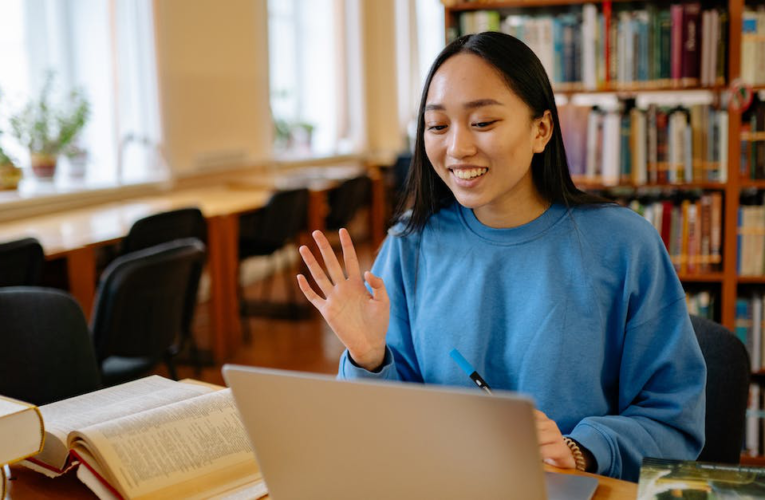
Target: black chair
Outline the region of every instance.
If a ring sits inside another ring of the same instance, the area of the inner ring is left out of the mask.
[[[712,321],[696,316],[690,318],[707,366],[706,413],[705,427],[706,435],[706,444],[697,460],[739,464],[745,428],[745,415],[747,406],[751,371],[749,356],[743,343],[728,329]]]
[[[121,255],[141,250],[172,241],[185,238],[196,238],[203,243],[207,243],[207,223],[200,209],[195,207],[189,207],[155,214],[141,219],[135,222],[121,244]],[[190,283],[190,287],[186,292],[186,299],[182,331],[182,340],[179,350],[188,349],[189,359],[195,368],[197,375],[201,374],[202,363],[199,350],[192,334],[192,324],[196,308],[199,280]]]
[[[100,389],[100,375],[86,319],[78,303],[68,294],[59,290],[37,287],[7,287],[0,289],[0,317],[3,321],[0,330],[0,394],[38,405],[43,405]]]
[[[334,231],[346,226],[350,222],[361,207],[368,204],[371,197],[371,180],[368,176],[364,175],[343,181],[338,187],[329,192],[328,197],[329,212],[326,218],[326,229]]]
[[[15,286],[35,286],[41,283],[42,271],[45,259],[43,249],[38,240],[31,238],[26,238],[0,244],[0,287]]]
[[[198,239],[191,238],[178,240],[127,254],[117,259],[106,269],[99,285],[92,322],[93,339],[104,385],[109,386],[135,379],[149,373],[154,366],[164,360],[173,379],[177,379],[173,358],[183,346],[184,337],[183,328],[186,317],[188,290],[197,287],[204,261],[205,247]]]
[[[288,243],[297,239],[300,232],[306,229],[309,193],[307,189],[277,191],[262,209],[239,217],[239,260],[257,256],[266,256],[274,254]],[[246,301],[240,286],[240,309],[242,317],[243,334],[246,341],[250,338],[249,326],[246,317],[251,314],[284,315],[285,311],[270,302],[272,280],[268,279],[261,301]],[[285,274],[285,284],[290,297],[290,304],[296,305],[295,286],[291,277]],[[287,315],[296,312],[288,307]]]
[[[207,230],[206,221],[200,209],[193,207],[159,213],[140,219],[133,224],[128,234],[123,240],[121,246],[121,255],[148,248],[182,238],[196,238],[206,245],[207,237]]]

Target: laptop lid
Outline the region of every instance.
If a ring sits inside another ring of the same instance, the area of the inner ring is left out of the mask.
[[[492,397],[476,391],[409,384],[337,381],[331,377],[226,365],[223,374],[232,391],[271,495],[276,500],[315,498],[349,499],[504,498],[545,499],[544,476],[538,449],[532,403],[526,397],[498,392]]]

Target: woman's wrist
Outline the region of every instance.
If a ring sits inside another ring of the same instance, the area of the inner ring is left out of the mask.
[[[363,355],[357,355],[349,350],[348,352],[349,360],[356,366],[371,372],[379,372],[385,360],[386,349],[386,345],[384,344],[381,349],[376,349],[372,351],[368,352]]]

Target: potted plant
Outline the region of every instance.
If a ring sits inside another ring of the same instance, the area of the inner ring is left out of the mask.
[[[53,74],[49,74],[38,97],[29,101],[20,112],[10,118],[12,134],[21,144],[29,149],[32,169],[38,178],[52,178],[55,173],[58,156],[73,142],[84,127],[90,114],[90,104],[80,89],[71,91],[64,103],[55,104],[50,100],[54,82]]]
[[[7,155],[0,145],[0,190],[7,189],[16,189],[22,176],[21,171],[14,163],[11,158]]]

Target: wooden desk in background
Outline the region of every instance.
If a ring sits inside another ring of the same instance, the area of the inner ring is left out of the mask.
[[[236,301],[238,291],[237,282],[238,215],[256,210],[266,204],[272,192],[263,188],[229,189],[223,185],[209,188],[185,190],[149,197],[32,217],[9,223],[0,223],[0,242],[26,237],[35,237],[41,242],[48,260],[65,257],[70,289],[88,317],[91,313],[96,290],[96,249],[117,242],[125,236],[134,222],[141,218],[164,211],[193,206],[199,207],[208,222],[208,267],[211,280],[211,314],[214,337],[212,348],[216,360],[224,360],[241,336],[238,305]]]
[[[11,467],[12,475],[16,479],[9,481],[9,495],[6,500],[35,500],[44,498],[57,500],[92,499],[98,498],[89,489],[76,478],[75,474],[71,472],[64,476],[55,479],[51,479],[18,465]],[[546,470],[573,474],[593,476],[598,479],[599,485],[593,498],[595,500],[635,500],[637,495],[637,484],[606,477],[572,471],[566,471],[548,466],[544,466]]]

